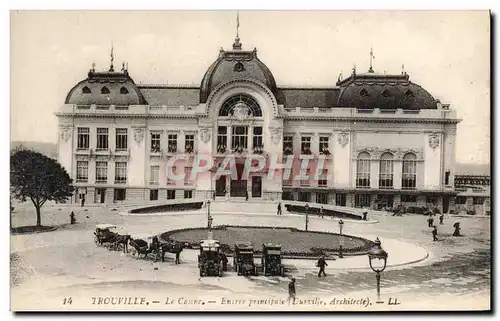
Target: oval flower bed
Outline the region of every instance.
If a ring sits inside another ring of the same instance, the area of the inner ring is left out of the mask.
[[[233,226],[226,225],[214,227],[212,230],[214,239],[221,241],[221,248],[228,254],[232,253],[235,243],[243,241],[252,242],[254,246],[255,253],[262,253],[262,243],[282,244],[282,254],[286,256],[297,257],[316,257],[322,254],[334,253],[338,253],[342,243],[343,253],[347,255],[364,255],[373,244],[373,242],[359,237],[347,235],[341,235],[332,233],[312,231],[304,231],[293,228],[274,227],[262,226]],[[192,247],[197,247],[200,241],[207,238],[207,228],[189,228],[185,229],[173,230],[161,234],[160,238],[165,241],[170,240],[189,244]]]
[[[201,209],[203,205],[203,201],[199,201],[195,202],[187,202],[168,204],[164,204],[151,206],[135,209],[130,210],[130,213],[137,214],[147,214],[152,213],[171,212],[184,211],[193,210],[197,210]]]

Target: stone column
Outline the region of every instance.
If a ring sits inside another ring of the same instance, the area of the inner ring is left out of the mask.
[[[250,154],[252,152],[253,148],[253,126],[249,125],[251,126],[248,126],[248,131],[247,135],[248,137],[247,148]]]
[[[232,150],[232,125],[229,125],[227,128],[227,150],[230,151]]]

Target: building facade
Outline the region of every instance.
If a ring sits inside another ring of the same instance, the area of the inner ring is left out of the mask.
[[[75,201],[84,196],[87,203],[99,203],[191,198],[203,199],[218,196],[270,200],[287,199],[349,206],[378,208],[391,207],[401,204],[420,206],[432,204],[447,212],[453,206],[456,193],[454,188],[455,140],[458,120],[455,111],[433,98],[431,94],[410,80],[408,74],[388,75],[375,73],[371,65],[368,72],[358,74],[354,68],[352,74],[325,88],[278,86],[270,70],[258,57],[256,49],[250,51],[244,50],[237,36],[231,50],[220,50],[218,57],[208,68],[199,86],[177,86],[137,85],[124,66],[117,72],[112,63],[108,71],[99,72],[92,68],[87,77],[70,90],[58,115],[59,123],[58,160],[68,171],[79,188]],[[280,163],[291,157],[296,165],[303,157],[324,158],[324,165],[305,169],[308,179],[292,179],[298,168],[293,164],[292,178],[268,165],[243,179],[241,172],[246,160],[260,154],[268,161],[275,157]],[[214,169],[200,174],[193,180],[189,174],[183,180],[170,180],[166,171],[190,174],[193,169],[193,160],[198,153],[214,158]],[[236,156],[237,176],[218,176],[215,169],[229,153]],[[193,155],[172,166],[168,165],[170,159],[179,153]]]
[[[455,202],[456,205],[454,211],[457,214],[482,215],[491,215],[491,189],[490,191],[491,178],[489,166],[473,164],[464,165],[466,164],[457,164],[456,169],[455,184],[455,188],[457,195]]]

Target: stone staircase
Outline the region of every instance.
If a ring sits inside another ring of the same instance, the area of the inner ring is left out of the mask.
[[[251,201],[253,200],[246,201],[244,200],[236,200],[232,199],[231,201],[227,201],[219,200],[221,201],[211,202],[210,208],[211,213],[217,214],[218,213],[224,213],[228,212],[235,213],[242,213],[265,214],[276,214],[277,210],[277,202],[268,202],[260,200]]]

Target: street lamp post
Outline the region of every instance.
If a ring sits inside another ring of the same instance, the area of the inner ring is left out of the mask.
[[[380,302],[380,273],[384,271],[386,267],[387,261],[388,253],[382,249],[380,240],[377,238],[375,242],[373,247],[368,251],[369,263],[372,270],[376,273],[377,287],[377,302]]]
[[[212,220],[210,212],[210,207],[211,201],[209,200],[207,200],[207,226],[210,230],[211,228],[211,222]]]
[[[308,231],[308,226],[309,220],[308,209],[306,206],[305,221],[305,231]]]

